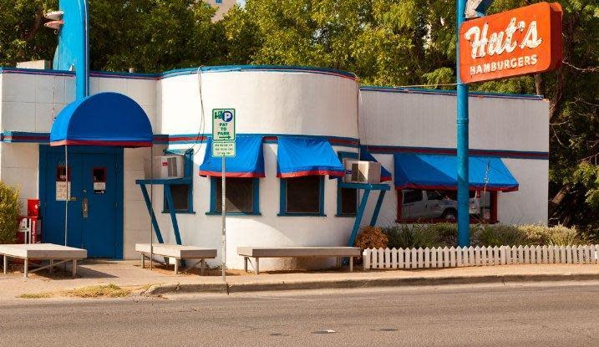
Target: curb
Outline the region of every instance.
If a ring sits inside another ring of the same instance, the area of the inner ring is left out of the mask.
[[[496,284],[538,282],[590,281],[599,281],[599,274],[567,274],[504,275],[436,277],[432,278],[423,277],[397,278],[351,279],[327,281],[297,281],[265,282],[253,282],[238,284],[225,283],[213,284],[169,284],[152,286],[143,294],[150,295],[160,295],[174,293],[232,293],[274,291],[299,290],[375,288],[395,287],[456,285],[465,284]]]

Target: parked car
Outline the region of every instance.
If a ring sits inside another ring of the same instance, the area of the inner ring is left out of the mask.
[[[450,220],[455,220],[457,217],[457,202],[455,199],[455,194],[449,194],[446,192],[435,190],[403,190],[402,219],[436,219],[438,218]],[[481,212],[480,200],[477,196],[475,191],[470,192],[470,203],[469,211],[470,215],[480,216]]]

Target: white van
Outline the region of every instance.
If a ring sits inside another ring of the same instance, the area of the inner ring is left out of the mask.
[[[401,219],[440,219],[455,220],[457,217],[457,202],[454,197],[456,192],[449,194],[445,191],[435,190],[403,190],[402,211]],[[470,191],[470,201],[469,212],[471,216],[481,216],[481,195],[474,191]]]

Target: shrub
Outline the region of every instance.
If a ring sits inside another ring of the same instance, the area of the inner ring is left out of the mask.
[[[515,226],[498,224],[500,225],[488,225],[484,224],[478,226],[475,230],[476,234],[474,238],[478,242],[475,244],[482,246],[492,246],[515,245],[527,245],[528,241],[525,232]]]
[[[0,181],[0,244],[10,243],[14,243],[17,229],[18,227],[18,219],[20,207],[19,192],[17,188],[11,187]]]
[[[388,244],[388,239],[386,235],[382,231],[381,227],[377,227],[365,226],[358,235],[354,243],[354,246],[359,247],[363,250],[369,248],[386,248]]]
[[[549,245],[562,246],[575,245],[581,242],[577,231],[575,227],[571,228],[566,227],[561,225],[557,225],[550,228],[548,228],[548,235],[549,233],[548,242]]]
[[[519,229],[525,234],[529,244],[534,245],[549,245],[549,236],[548,227],[543,225],[535,224],[529,224],[527,225],[521,225],[516,227]]]
[[[441,237],[436,229],[432,228],[428,225],[413,225],[411,226],[403,224],[398,224],[394,226],[386,228],[383,231],[388,238],[388,248],[417,248],[421,247],[423,248],[430,247],[428,248],[442,246]]]
[[[457,246],[457,237],[458,233],[457,228],[457,223],[439,223],[437,224],[432,224],[427,227],[433,230],[439,237],[442,244],[449,247],[453,246]]]

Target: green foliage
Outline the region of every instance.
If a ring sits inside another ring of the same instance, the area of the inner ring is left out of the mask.
[[[211,22],[215,10],[202,1],[188,0],[132,0],[128,1],[90,0],[90,40],[91,64],[93,70],[124,71],[133,66],[140,72],[160,72],[165,70],[203,65],[260,64],[308,65],[340,69],[355,72],[364,84],[401,86],[429,84],[433,87],[455,82],[455,1],[419,0],[247,0],[244,7],[235,7],[221,22]],[[549,100],[550,134],[550,197],[555,196],[565,186],[573,186],[552,210],[551,222],[577,226],[586,235],[595,235],[599,227],[599,156],[599,49],[599,2],[586,0],[558,0],[564,9],[563,24],[564,58],[562,66],[556,72],[469,85],[471,90],[508,93],[542,94]],[[57,0],[2,0],[0,4],[0,65],[10,66],[21,60],[52,59],[56,43],[55,34],[42,26],[44,12],[57,7]],[[496,0],[488,11],[492,14],[537,2],[541,0]]]
[[[383,233],[388,237],[388,248],[424,248],[429,247],[429,248],[442,246],[441,236],[436,229],[432,228],[427,225],[416,225],[396,224],[395,226],[389,227],[383,229]]]
[[[507,225],[493,225],[483,224],[477,226],[473,233],[473,237],[476,241],[475,245],[486,246],[497,246],[520,245],[527,245],[528,243],[526,233],[515,226]]]
[[[0,180],[0,244],[11,243],[15,242],[15,238],[18,225],[18,219],[20,207],[19,194],[18,188],[10,187]]]

